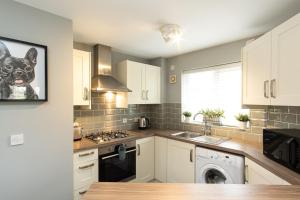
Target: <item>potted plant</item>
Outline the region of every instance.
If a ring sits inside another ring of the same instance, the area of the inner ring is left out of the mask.
[[[186,111],[182,113],[184,117],[184,121],[185,123],[189,123],[190,121],[190,119],[192,115],[192,113],[188,111]]]
[[[221,125],[221,118],[224,118],[224,111],[220,109],[203,109],[198,113],[203,115],[203,121],[205,122],[209,122],[213,124],[220,125]]]
[[[239,127],[242,129],[246,129],[247,127],[247,125],[250,120],[249,116],[247,115],[249,114],[241,114],[241,113],[237,115],[236,118],[238,122],[239,120]]]

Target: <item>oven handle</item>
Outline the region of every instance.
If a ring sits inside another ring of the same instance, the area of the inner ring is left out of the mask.
[[[103,160],[114,157],[118,156],[120,154],[114,154],[112,155],[107,156],[100,158]],[[125,154],[136,151],[136,149],[133,149],[125,152],[127,153]]]

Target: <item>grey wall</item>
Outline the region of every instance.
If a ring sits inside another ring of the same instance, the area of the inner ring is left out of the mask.
[[[49,98],[48,102],[39,104],[33,103],[22,104],[20,103],[16,104],[0,103],[0,199],[7,200],[51,200],[55,199],[60,200],[71,200],[73,187],[72,174],[73,170],[72,163],[72,123],[73,119],[72,92],[72,42],[73,38],[72,27],[72,22],[63,18],[28,7],[10,0],[1,0],[0,13],[0,36],[7,37],[47,45],[48,47],[48,79],[49,83],[48,92]],[[13,147],[9,145],[9,135],[23,133],[25,137],[25,141],[24,145]]]
[[[125,54],[119,52],[113,51],[112,54],[112,69],[113,75],[116,75],[117,71],[116,72],[117,66],[117,64],[122,61],[127,59],[133,61],[143,63],[149,64],[149,60],[142,58],[137,57]]]
[[[241,60],[241,49],[245,44],[247,40],[238,41],[210,48],[189,53],[166,59],[168,64],[167,71],[167,76],[173,74],[177,75],[177,81],[175,84],[171,84],[167,83],[167,103],[181,103],[181,74],[183,70],[212,66],[222,64],[239,61]],[[170,66],[175,66],[173,71],[170,70]]]

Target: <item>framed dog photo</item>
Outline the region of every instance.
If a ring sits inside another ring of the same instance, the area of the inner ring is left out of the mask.
[[[8,38],[0,37],[0,102],[3,101],[47,101],[47,46],[40,45]]]

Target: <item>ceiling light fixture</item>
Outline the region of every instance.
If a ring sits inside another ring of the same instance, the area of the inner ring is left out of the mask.
[[[173,24],[167,24],[160,27],[160,31],[162,35],[162,36],[166,43],[173,42],[179,42],[181,40],[182,32],[182,31],[179,25]]]

